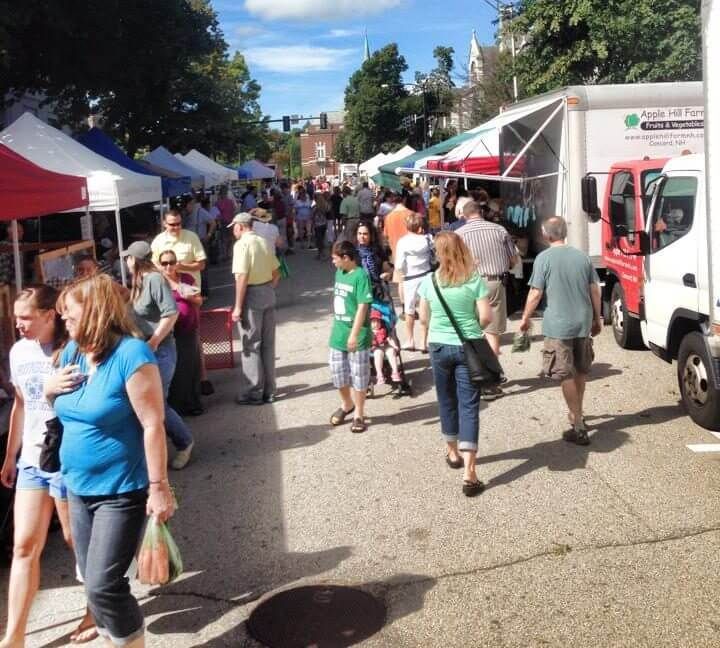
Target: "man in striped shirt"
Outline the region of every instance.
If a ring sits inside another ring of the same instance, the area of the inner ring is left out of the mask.
[[[515,245],[506,229],[500,225],[486,221],[481,214],[483,207],[473,200],[465,204],[463,214],[467,223],[455,231],[465,242],[473,256],[479,273],[486,281],[489,292],[488,296],[492,309],[493,316],[491,323],[483,330],[489,344],[496,354],[500,355],[500,335],[506,331],[507,323],[506,293],[502,276],[520,261]]]

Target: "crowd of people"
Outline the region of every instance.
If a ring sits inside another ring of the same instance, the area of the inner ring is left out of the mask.
[[[167,468],[183,469],[190,460],[195,440],[184,418],[204,412],[202,396],[211,393],[199,335],[200,308],[211,289],[206,271],[209,257],[230,261],[235,288],[231,314],[240,334],[240,387],[235,400],[244,407],[272,404],[278,396],[275,372],[276,294],[286,257],[302,247],[316,249],[317,259],[331,260],[335,270],[328,360],[331,380],[341,402],[328,421],[335,427],[349,420],[354,434],[367,431],[366,397],[373,387],[405,385],[402,353],[427,354],[432,369],[448,467],[463,470],[462,493],[471,498],[485,489],[475,470],[482,400],[490,401],[504,395],[501,384],[480,387],[469,371],[464,341],[486,338],[493,353],[500,355],[500,336],[507,331],[506,275],[521,259],[514,240],[493,215],[494,207],[487,193],[448,187],[442,204],[437,188],[374,192],[366,182],[354,188],[310,181],[247,188],[237,198],[224,189],[212,205],[203,197],[191,198],[164,213],[161,232],[149,240],[137,240],[119,253],[131,279],[125,286],[90,255],[76,259],[76,280],[60,290],[42,284],[19,292],[13,308],[20,339],[9,352],[10,380],[15,393],[6,456],[0,472],[2,485],[16,489],[14,554],[10,577],[7,631],[0,648],[22,647],[30,606],[39,583],[40,558],[54,509],[60,519],[66,541],[74,549],[78,575],[85,585],[88,611],[72,637],[84,642],[100,634],[113,645],[144,646],[142,615],[127,578],[147,515],[164,522],[176,509]],[[531,317],[545,297],[543,358],[546,374],[560,381],[568,409],[567,442],[589,444],[582,408],[585,380],[593,360],[592,338],[601,328],[599,281],[588,256],[564,244],[568,228],[561,217],[544,220],[541,229],[548,246],[537,257],[519,330],[529,331]],[[59,426],[63,429],[58,470],[47,471],[39,460],[48,429]],[[167,436],[177,451],[168,464]]]

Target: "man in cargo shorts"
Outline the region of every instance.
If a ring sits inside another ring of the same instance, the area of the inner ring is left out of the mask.
[[[598,276],[589,257],[581,251],[566,244],[567,223],[561,217],[551,217],[542,223],[543,235],[550,247],[537,255],[530,283],[530,290],[519,329],[524,332],[530,328],[530,318],[545,294],[547,303],[543,318],[542,332],[545,337],[543,352],[543,370],[546,375],[561,382],[563,395],[568,407],[568,418],[571,428],[563,433],[563,440],[585,446],[590,443],[583,415],[583,401],[586,379],[594,359],[592,338],[600,333],[602,327],[601,310],[601,294]]]

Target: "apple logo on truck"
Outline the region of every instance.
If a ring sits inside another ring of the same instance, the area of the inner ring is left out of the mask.
[[[640,117],[636,113],[632,113],[625,116],[624,122],[627,129],[636,128],[640,125],[641,121]]]

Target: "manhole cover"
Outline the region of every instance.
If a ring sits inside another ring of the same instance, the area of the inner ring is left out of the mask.
[[[353,645],[373,635],[383,627],[385,620],[385,606],[368,593],[353,588],[327,585],[301,587],[280,592],[258,606],[251,614],[247,623],[250,635],[270,648],[341,648]]]

